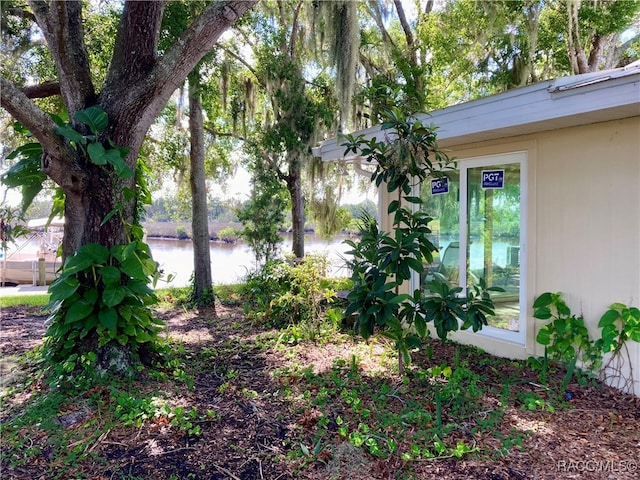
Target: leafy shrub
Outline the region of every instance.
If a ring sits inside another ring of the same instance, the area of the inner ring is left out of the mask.
[[[241,232],[239,232],[235,229],[230,226],[222,229],[218,232],[217,237],[221,240],[225,242],[232,243],[237,241],[241,236]]]
[[[547,359],[558,362],[567,368],[567,372],[563,381],[562,390],[566,389],[578,363],[581,362],[583,368],[588,371],[595,371],[599,369],[602,363],[601,351],[590,338],[589,333],[585,325],[583,317],[574,315],[559,293],[546,292],[535,299],[533,306],[534,310],[534,318],[551,321],[541,328],[536,337],[536,341],[545,347],[544,372],[546,376]]]
[[[613,303],[601,318],[597,327],[602,328],[601,338],[595,344],[605,352],[619,352],[626,341],[630,339],[636,342],[640,342],[640,310],[635,307],[629,307],[621,303]]]
[[[330,286],[324,275],[326,270],[326,258],[319,256],[307,256],[302,261],[273,260],[266,263],[261,269],[247,277],[246,284],[246,294],[248,298],[248,307],[270,324],[276,326],[284,326],[304,323],[314,328],[318,326],[322,318],[322,306],[335,300],[335,292]]]
[[[185,240],[189,238],[189,236],[185,227],[181,225],[176,227],[176,232],[177,238],[181,240]]]

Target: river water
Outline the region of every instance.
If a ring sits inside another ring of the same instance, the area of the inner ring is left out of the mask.
[[[158,287],[170,286],[180,287],[189,285],[194,266],[192,241],[188,240],[180,240],[148,238],[147,242],[150,246],[153,257],[158,262],[165,275],[172,274],[176,277],[168,284],[160,282]],[[211,253],[212,280],[214,284],[222,284],[235,283],[243,279],[248,272],[255,270],[255,258],[249,247],[245,243],[230,244],[211,242],[210,255]],[[331,276],[349,276],[343,258],[350,247],[343,243],[346,237],[338,237],[332,241],[325,241],[314,235],[305,235],[305,254],[322,254],[327,257],[329,264],[328,269]],[[286,237],[280,248],[280,252],[289,252],[291,248],[291,239]]]

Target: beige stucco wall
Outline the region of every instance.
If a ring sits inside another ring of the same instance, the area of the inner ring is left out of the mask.
[[[593,335],[600,335],[596,323],[612,302],[620,302],[640,307],[640,116],[628,119],[569,128],[489,142],[451,147],[451,152],[461,163],[467,158],[526,150],[528,180],[526,240],[527,258],[527,295],[528,313],[526,342],[524,346],[467,333],[455,335],[458,340],[475,344],[491,353],[517,358],[544,354],[541,346],[536,344],[535,336],[542,322],[533,319],[530,307],[535,297],[546,291],[561,292],[573,312],[583,315]],[[631,359],[636,376],[635,392],[640,394],[640,344],[629,342]],[[382,198],[382,211],[386,211],[387,198]]]

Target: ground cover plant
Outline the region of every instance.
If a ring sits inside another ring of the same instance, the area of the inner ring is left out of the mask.
[[[131,380],[104,378],[88,386],[83,379],[52,389],[35,372],[33,348],[41,342],[44,317],[34,307],[2,306],[2,312],[2,459],[3,478],[180,479],[385,479],[389,478],[496,479],[559,478],[635,478],[640,426],[640,401],[574,372],[565,392],[566,369],[551,362],[542,386],[539,373],[526,362],[498,359],[473,348],[433,339],[412,354],[413,363],[399,376],[394,345],[384,338],[361,341],[330,312],[339,307],[338,300],[319,302],[324,315],[319,324],[313,324],[313,341],[294,320],[280,321],[260,314],[260,306],[247,296],[247,285],[219,287],[217,316],[208,308],[193,310],[177,304],[189,294],[178,290],[162,292],[157,316],[166,322],[167,356]]]

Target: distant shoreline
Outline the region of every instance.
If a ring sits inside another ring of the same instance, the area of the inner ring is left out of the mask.
[[[142,225],[148,239],[150,238],[180,239],[178,232],[178,228],[182,228],[190,240],[192,237],[192,227],[190,221],[175,222],[175,221],[160,222],[152,221],[144,221]],[[241,222],[225,222],[216,220],[209,222],[209,234],[211,240],[225,241],[219,238],[219,232],[226,228],[230,227],[239,232],[242,228]]]

